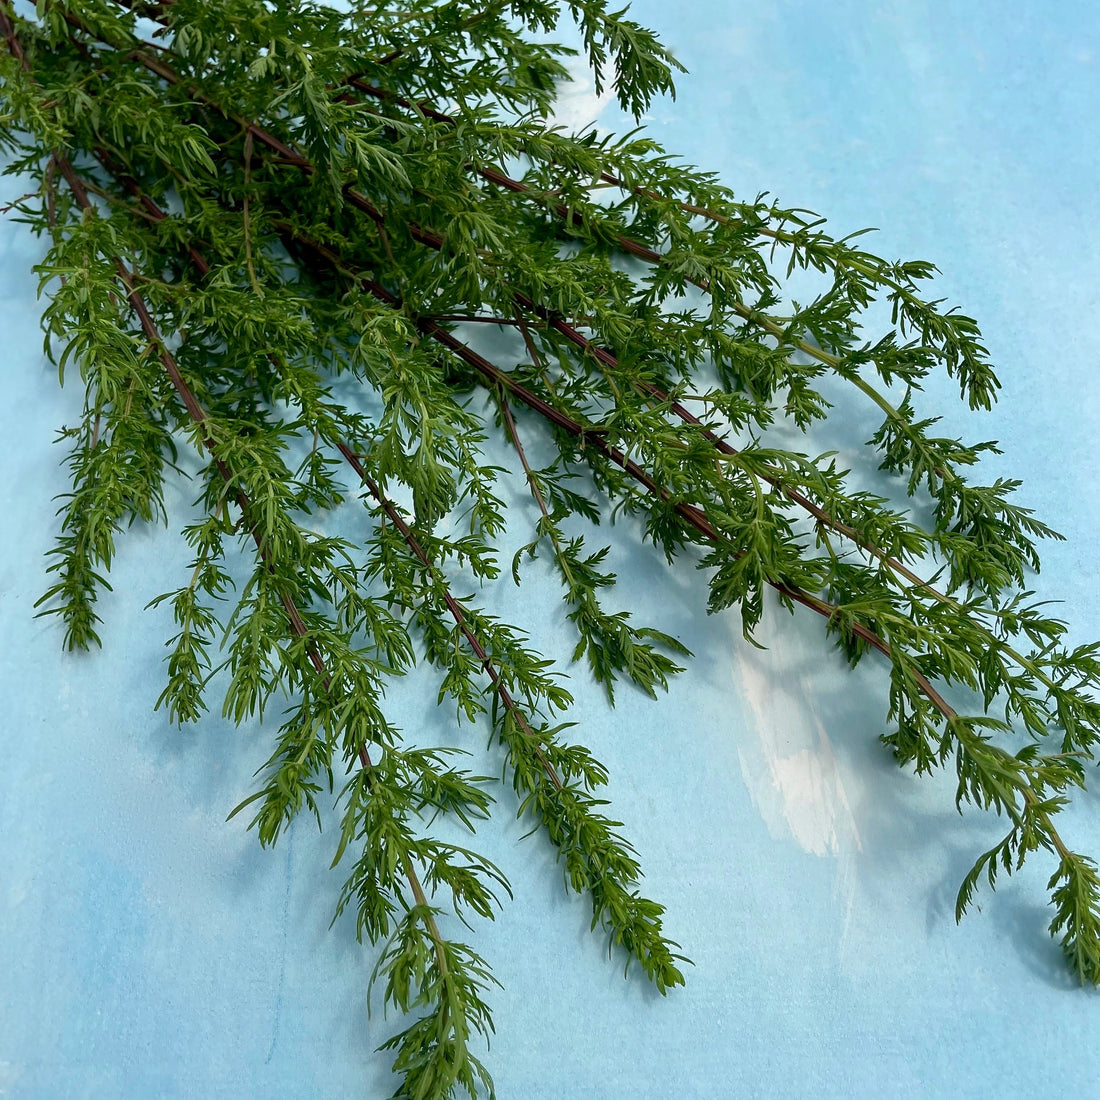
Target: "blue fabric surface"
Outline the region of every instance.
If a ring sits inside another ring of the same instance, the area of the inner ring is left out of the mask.
[[[660,999],[589,931],[585,902],[567,897],[546,845],[513,820],[507,793],[476,844],[509,874],[516,897],[474,940],[505,987],[492,995],[497,1032],[488,1058],[501,1098],[1096,1096],[1100,997],[1075,987],[1046,931],[1048,860],[1041,856],[955,927],[954,894],[970,863],[1005,831],[981,812],[955,813],[951,776],[920,780],[898,770],[881,746],[887,677],[868,660],[854,675],[825,645],[812,615],[770,614],[757,651],[742,641],[737,616],[705,617],[705,578],[682,573],[667,582],[663,561],[647,548],[618,557],[621,600],[692,647],[698,658],[656,704],[625,691],[613,712],[577,673],[579,736],[611,770],[613,809],[641,856],[649,895],[667,903],[666,928],[693,960],[686,988]],[[54,432],[81,408],[77,384],[62,391],[42,354],[32,266],[42,249],[22,228],[0,219],[0,308],[4,337],[0,441],[0,697],[5,701],[0,789],[0,1095],[24,1098],[385,1097],[394,1084],[376,1047],[396,1025],[366,1012],[365,989],[376,953],[355,943],[353,921],[328,926],[341,879],[328,870],[334,839],[303,820],[273,851],[262,851],[242,820],[224,822],[268,754],[265,729],[210,718],[180,732],[155,713],[169,614],[141,608],[176,583],[185,558],[177,532],[195,493],[171,489],[172,531],[132,529],[113,570],[101,653],[63,655],[57,622],[32,618],[56,524],[54,496],[67,488]],[[762,190],[827,215],[835,233],[880,226],[866,246],[888,257],[929,258],[942,269],[937,291],[980,320],[1005,390],[993,414],[966,413],[946,380],[930,387],[926,404],[951,432],[1003,442],[982,473],[1025,478],[1019,497],[1068,538],[1046,546],[1038,593],[1063,600],[1075,643],[1100,637],[1100,599],[1094,585],[1100,513],[1094,446],[1100,427],[1095,321],[1100,290],[1100,35],[1093,3],[926,2],[638,3],[632,7],[692,71],[647,123],[659,141],[749,197]],[[501,589],[501,615],[525,624],[546,652],[570,652],[554,586],[532,572],[523,589]],[[426,677],[396,693],[399,723],[423,743],[461,743],[482,754],[482,733],[456,730]],[[1100,854],[1100,797],[1085,795],[1064,828],[1077,849]],[[567,108],[580,124],[596,105],[578,93]],[[614,109],[603,107],[601,126],[622,129]]]

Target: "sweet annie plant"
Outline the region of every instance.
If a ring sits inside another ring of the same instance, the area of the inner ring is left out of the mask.
[[[960,917],[979,885],[1039,854],[1050,862],[1051,930],[1082,982],[1100,983],[1100,876],[1059,834],[1056,818],[1098,754],[1097,645],[1073,648],[1025,587],[1037,540],[1055,534],[1012,500],[1016,482],[974,483],[971,469],[992,446],[939,437],[917,398],[929,372],[948,372],[971,409],[989,408],[999,387],[975,322],[925,296],[930,263],[884,261],[800,212],[737,199],[710,176],[681,166],[638,131],[620,139],[567,133],[551,123],[568,50],[546,38],[564,16],[577,24],[594,78],[636,117],[671,85],[677,63],[648,32],[600,0],[442,0],[409,8],[382,1],[341,10],[293,0],[41,0],[33,11],[0,0],[0,137],[11,172],[32,173],[39,186],[11,206],[51,243],[38,272],[48,296],[43,327],[60,375],[78,370],[87,392],[80,424],[67,430],[72,490],[63,503],[42,612],[57,616],[69,649],[98,645],[96,603],[124,527],[164,517],[164,482],[185,450],[199,463],[199,516],[183,531],[192,553],[167,601],[176,620],[160,704],[177,723],[198,720],[216,683],[224,713],[238,723],[285,707],[257,790],[241,805],[265,846],[335,792],[341,829],[334,857],[348,875],[336,905],[379,950],[375,981],[408,1026],[387,1043],[404,1098],[492,1092],[479,1038],[490,1031],[491,972],[446,914],[490,919],[509,887],[499,868],[430,828],[440,814],[474,829],[493,810],[493,780],[468,771],[454,750],[410,746],[386,715],[385,687],[420,660],[437,671],[440,699],[488,730],[525,815],[556,849],[568,888],[591,899],[592,921],[663,992],[684,982],[678,946],[664,935],[661,904],[641,894],[641,866],[599,797],[607,772],[568,732],[570,695],[556,667],[481,603],[537,553],[554,563],[580,658],[611,699],[622,680],[656,695],[689,654],[673,637],[604,606],[612,547],[592,548],[590,526],[621,513],[677,567],[707,570],[711,612],[736,606],[750,639],[770,588],[788,610],[813,611],[852,664],[867,657],[889,668],[887,746],[917,772],[954,768],[958,799],[1002,816],[1005,838],[978,858],[957,894]],[[833,458],[770,446],[767,429],[845,420],[835,385],[882,417],[860,454],[894,479],[905,507],[864,489]],[[537,518],[528,546],[502,563],[503,486],[523,482]],[[310,517],[359,497],[372,522],[363,544],[322,533]],[[477,349],[482,326],[514,338],[506,363]],[[820,288],[808,304],[791,301],[789,278],[810,271]],[[869,338],[868,311],[887,303],[893,326]],[[246,578],[234,588],[228,554],[245,555]],[[515,458],[506,468],[486,456],[499,438]],[[475,598],[455,594],[457,576],[480,582]]]

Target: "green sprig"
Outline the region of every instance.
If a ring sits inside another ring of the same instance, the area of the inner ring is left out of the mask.
[[[34,172],[41,184],[11,206],[52,244],[40,267],[47,349],[63,382],[77,368],[86,394],[79,424],[64,430],[73,491],[63,498],[42,613],[59,616],[68,649],[100,644],[97,604],[125,527],[165,519],[164,485],[187,449],[199,488],[180,587],[155,598],[173,611],[162,705],[174,723],[199,720],[218,672],[222,713],[237,723],[283,711],[255,789],[242,803],[262,844],[274,844],[301,812],[339,819],[334,865],[351,866],[335,905],[377,949],[382,1004],[410,1018],[388,1043],[402,1098],[493,1094],[479,1046],[492,1031],[489,964],[447,932],[450,920],[491,919],[510,889],[500,869],[435,828],[445,818],[472,832],[494,811],[491,780],[457,765],[454,750],[413,746],[390,720],[385,691],[423,658],[459,722],[482,724],[522,816],[552,843],[568,889],[585,896],[614,956],[638,966],[662,993],[684,982],[678,945],[664,933],[662,905],[642,895],[642,863],[599,796],[609,774],[586,747],[566,739],[573,699],[557,663],[491,609],[494,584],[522,581],[523,559],[547,558],[577,639],[572,650],[611,699],[624,681],[654,696],[691,655],[675,637],[614,607],[616,546],[639,529],[674,566],[707,570],[710,611],[736,607],[750,641],[772,591],[787,610],[810,609],[852,665],[874,652],[890,671],[884,743],[918,774],[955,767],[957,801],[1004,817],[1010,832],[977,860],[957,894],[960,919],[979,887],[1044,852],[1053,859],[1051,930],[1081,981],[1100,983],[1100,881],[1094,860],[1070,849],[1055,823],[1100,745],[1100,644],[1064,647],[1065,628],[1025,588],[1042,540],[1059,536],[1014,500],[1016,480],[970,481],[993,444],[940,436],[921,389],[936,371],[952,377],[970,409],[989,408],[1000,387],[975,321],[924,292],[936,269],[925,261],[889,262],[825,231],[815,214],[738,197],[643,136],[571,135],[549,123],[569,50],[544,39],[565,15],[576,22],[595,81],[638,118],[681,67],[650,33],[599,0],[518,0],[333,10],[308,2],[55,0],[25,19],[0,0],[0,141],[11,172]],[[809,437],[821,421],[844,423],[847,401],[874,408],[882,423],[851,461],[884,472],[899,498],[859,489],[837,456],[772,446],[765,434],[778,426]],[[325,534],[325,516],[360,497],[358,537]],[[512,343],[496,360],[464,335],[490,328]],[[812,271],[819,289],[808,304],[790,300],[789,278]],[[635,517],[591,550],[589,526],[622,514]],[[533,529],[502,570],[506,534],[527,515]],[[864,321],[883,302],[894,327],[869,339]],[[516,486],[531,497],[528,514],[507,504]]]

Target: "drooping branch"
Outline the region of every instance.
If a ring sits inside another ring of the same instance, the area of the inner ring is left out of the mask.
[[[504,746],[516,793],[556,843],[570,886],[591,896],[593,916],[663,990],[683,981],[657,905],[638,894],[641,868],[592,793],[608,776],[583,746],[564,744],[549,719],[572,701],[550,663],[528,649],[525,635],[453,592],[449,563],[468,564],[480,584],[496,576],[505,508],[494,487],[520,469],[539,512],[529,553],[552,548],[567,607],[597,683],[628,674],[646,691],[665,683],[676,641],[604,611],[595,594],[615,579],[566,522],[628,512],[670,560],[707,568],[710,610],[739,605],[750,638],[769,586],[786,608],[810,607],[853,663],[873,648],[889,662],[888,745],[919,773],[955,764],[958,799],[1004,815],[1012,829],[964,880],[957,906],[966,909],[979,874],[1010,873],[1040,847],[1056,856],[1051,929],[1082,978],[1100,982],[1100,878],[1052,824],[1100,743],[1098,648],[1062,649],[1063,624],[1027,605],[1022,575],[1045,528],[1005,500],[1015,483],[970,487],[961,474],[991,446],[935,439],[893,383],[911,390],[943,366],[975,407],[997,388],[973,323],[918,296],[931,265],[883,261],[822,233],[804,213],[739,202],[705,175],[679,166],[646,138],[573,137],[542,125],[562,71],[554,45],[524,47],[502,1],[468,12],[461,3],[337,16],[313,6],[81,0],[40,4],[36,34],[0,0],[0,28],[8,45],[0,107],[23,131],[0,142],[42,172],[43,211],[21,207],[55,238],[42,272],[55,278],[45,326],[83,373],[88,395],[71,454],[74,486],[54,553],[74,574],[42,596],[67,624],[92,606],[124,521],[156,513],[174,430],[204,453],[204,521],[184,530],[196,553],[188,588],[179,590],[167,696],[173,720],[198,717],[211,665],[208,647],[218,619],[203,598],[223,599],[222,539],[232,525],[257,547],[253,572],[224,628],[233,678],[223,709],[238,721],[285,690],[297,702],[265,770],[258,834],[268,844],[313,796],[341,746],[347,770],[338,860],[349,843],[362,851],[336,909],[355,901],[359,933],[381,943],[405,910],[379,961],[390,1004],[430,1006],[396,1041],[405,1094],[437,1097],[480,1076],[464,1038],[491,1025],[479,993],[492,976],[442,935],[434,903],[448,888],[455,907],[492,917],[502,876],[484,859],[412,829],[436,810],[468,824],[489,812],[481,781],[403,743],[381,706],[386,681],[412,667],[417,639],[444,675],[439,690]],[[886,414],[869,452],[933,501],[935,521],[919,526],[827,460],[735,439],[742,427],[785,421],[802,432],[835,412],[813,381],[833,372]],[[548,31],[559,6],[580,20],[591,60],[638,102],[662,81],[662,52],[598,0],[524,9]],[[300,516],[343,501],[350,470],[374,525],[364,544],[307,531]],[[452,325],[515,329],[531,360],[512,365],[461,340]],[[825,275],[828,291],[784,317],[778,258]],[[892,331],[873,346],[861,339],[861,317],[881,297],[895,308]],[[524,432],[532,424],[557,448],[550,465],[535,469]],[[487,459],[492,429],[516,452],[507,472]],[[976,717],[958,713],[948,690],[968,689],[985,703]],[[601,505],[569,488],[585,468]],[[1065,733],[1060,754],[1039,751],[1055,729]],[[134,14],[162,22],[150,42]],[[284,458],[308,449],[296,473]]]

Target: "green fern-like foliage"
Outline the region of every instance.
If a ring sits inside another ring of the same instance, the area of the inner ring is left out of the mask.
[[[175,616],[160,704],[176,723],[201,720],[216,671],[226,718],[270,722],[271,752],[245,810],[262,844],[274,844],[293,819],[335,798],[340,830],[334,862],[348,874],[336,906],[378,950],[375,983],[407,1026],[387,1044],[404,1098],[493,1092],[478,1042],[491,1032],[492,971],[472,947],[450,938],[454,920],[491,919],[510,891],[498,867],[431,830],[440,815],[474,830],[493,810],[493,778],[471,773],[455,751],[408,745],[387,715],[386,687],[424,660],[461,720],[485,725],[529,826],[556,850],[567,888],[590,899],[593,926],[663,993],[683,983],[684,958],[663,927],[663,906],[642,894],[642,865],[600,796],[608,772],[572,734],[568,683],[518,626],[492,613],[493,584],[519,582],[531,556],[551,562],[576,638],[574,655],[612,698],[624,682],[655,696],[690,656],[672,635],[607,606],[617,539],[639,530],[678,568],[706,569],[711,612],[736,608],[750,640],[772,591],[787,609],[814,614],[849,661],[880,660],[889,669],[886,745],[919,773],[955,768],[958,801],[1000,815],[1010,830],[968,873],[957,898],[960,918],[979,887],[1042,853],[1053,858],[1051,929],[1082,982],[1100,983],[1100,882],[1094,861],[1070,849],[1055,821],[1098,753],[1098,646],[1074,647],[1026,587],[1039,540],[1058,536],[1013,500],[1017,482],[971,480],[987,444],[943,437],[919,404],[923,380],[946,371],[971,409],[989,408],[999,386],[975,321],[929,295],[930,263],[884,261],[804,212],[738,198],[708,174],[682,166],[639,130],[619,139],[554,127],[553,106],[571,51],[547,39],[562,19],[575,22],[594,78],[637,118],[680,68],[652,34],[599,0],[437,0],[411,8],[252,0],[45,0],[25,15],[0,0],[0,140],[11,172],[32,173],[39,189],[15,204],[50,246],[41,265],[47,355],[85,386],[84,416],[66,435],[71,481],[41,603],[73,650],[99,645],[97,602],[125,528],[164,517],[164,483],[197,458],[200,519],[188,526],[179,587],[159,597]],[[874,409],[882,422],[858,454],[893,480],[901,502],[866,490],[831,457],[771,446],[768,429],[844,425],[850,406]],[[522,550],[501,564],[505,484],[529,490],[535,523]],[[324,534],[313,518],[355,497],[363,503],[370,534],[360,542]],[[478,349],[477,332],[510,333],[515,351],[503,363]],[[789,301],[788,278],[812,271],[822,288],[808,304]],[[863,320],[884,302],[894,327],[868,339]],[[604,544],[593,529],[612,515],[635,517]],[[506,467],[489,457],[502,440],[514,459]]]

